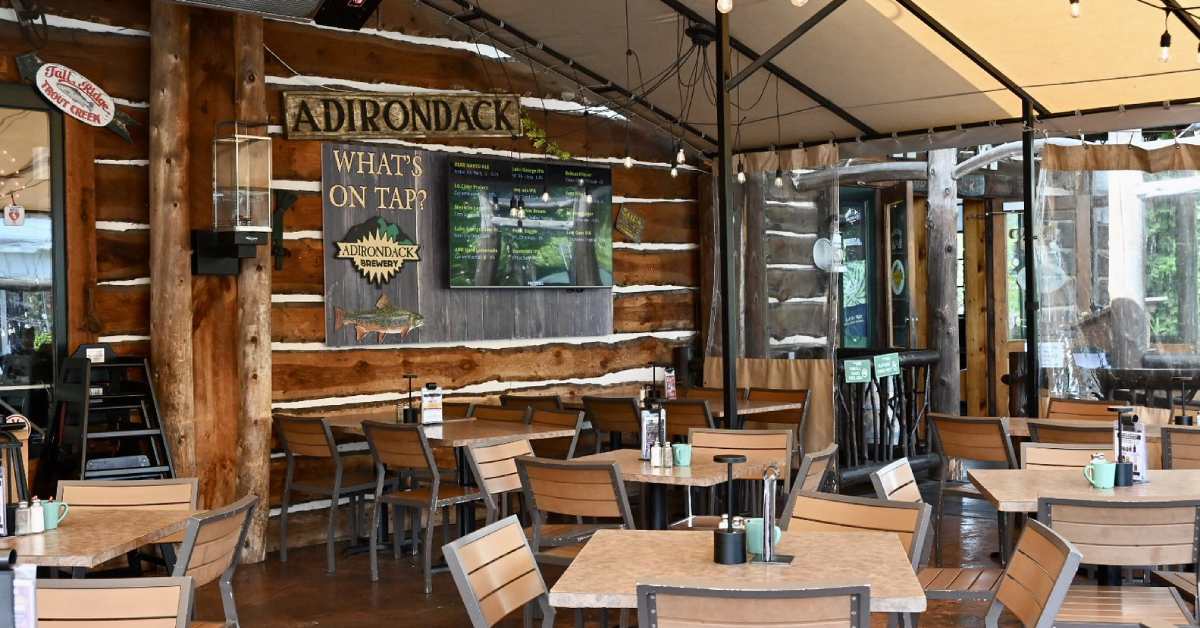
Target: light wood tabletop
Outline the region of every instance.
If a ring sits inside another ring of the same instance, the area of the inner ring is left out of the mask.
[[[1030,434],[1028,426],[1029,419],[1024,417],[1007,417],[1010,436],[1028,438]],[[1080,419],[1056,419],[1042,418],[1036,420],[1047,423],[1081,427],[1094,427],[1106,422],[1103,421]],[[1161,425],[1146,423],[1145,427],[1148,439],[1157,441],[1161,436]]]
[[[654,467],[647,461],[640,459],[640,449],[618,449],[596,454],[571,458],[575,461],[588,462],[604,462],[615,461],[624,481],[654,484],[705,487],[715,486],[727,480],[727,466],[722,464],[693,460],[690,466]],[[761,479],[764,465],[746,464],[736,464],[734,468],[734,477],[738,479]]]
[[[550,591],[550,605],[561,608],[637,608],[637,584],[666,584],[696,587],[715,587],[753,590],[786,587],[829,587],[868,584],[871,588],[871,612],[920,613],[926,609],[926,597],[897,535],[871,532],[822,532],[784,533],[778,552],[795,556],[791,565],[720,565],[713,562],[713,532],[625,530],[600,530],[590,539]]]
[[[524,439],[570,438],[575,432],[573,428],[564,426],[469,419],[449,419],[440,424],[425,426],[425,434],[432,447],[464,447],[472,445],[483,446],[498,444]],[[362,423],[367,420],[395,422],[395,412],[326,417],[331,428],[354,434],[363,434]]]
[[[990,502],[1003,512],[1036,512],[1038,497],[1071,498],[1116,501],[1132,501],[1186,499],[1195,499],[1200,485],[1200,470],[1149,470],[1149,482],[1110,489],[1097,489],[1092,487],[1078,470],[1022,469],[972,469],[967,471],[970,480]]]
[[[50,567],[73,568],[92,568],[135,549],[155,542],[185,529],[187,520],[196,512],[188,510],[161,510],[126,508],[122,509],[89,509],[69,512],[57,529],[35,534],[0,538],[0,550],[16,549],[19,563]]]
[[[745,416],[768,413],[801,410],[805,409],[805,403],[762,400],[743,400],[738,400],[737,412],[739,416]],[[704,399],[707,403],[714,419],[723,419],[725,415],[724,405],[718,400]],[[564,403],[564,407],[573,410],[585,410],[584,404],[580,401],[569,401]]]

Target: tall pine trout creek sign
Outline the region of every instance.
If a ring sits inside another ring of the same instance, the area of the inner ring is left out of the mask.
[[[521,135],[520,97],[513,95],[438,93],[405,94],[315,91],[290,91],[283,94],[286,136],[290,139],[364,139],[415,138],[433,136],[474,137],[511,137]]]

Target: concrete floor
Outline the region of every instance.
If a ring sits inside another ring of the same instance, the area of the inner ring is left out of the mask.
[[[370,582],[367,555],[339,556],[337,575],[326,575],[323,545],[291,551],[288,563],[281,563],[273,553],[265,563],[239,568],[235,588],[242,625],[249,628],[385,626],[422,628],[469,626],[468,619],[449,573],[434,575],[432,596],[423,595],[420,564],[408,556],[398,561],[381,554],[380,564],[381,578],[377,583]],[[996,566],[988,554],[996,550],[994,510],[972,503],[963,515],[956,513],[944,520],[944,563],[948,565]],[[921,627],[953,627],[982,626],[987,603],[930,602],[929,610],[920,620]],[[221,619],[220,602],[214,585],[199,590],[197,619]],[[556,625],[573,626],[573,612],[560,610]],[[543,572],[550,586],[562,571],[550,567]],[[502,626],[520,626],[519,612]],[[886,626],[885,617],[874,617],[873,626]],[[589,625],[599,625],[599,614],[587,617]],[[1020,625],[1011,618],[1003,625]]]

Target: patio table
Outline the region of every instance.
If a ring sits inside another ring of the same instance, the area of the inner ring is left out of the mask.
[[[805,409],[805,403],[762,400],[738,400],[737,413],[739,417],[787,411],[801,410]],[[723,421],[725,417],[725,409],[723,404],[716,400],[704,399],[707,403],[714,420]],[[565,402],[564,407],[574,410],[584,410],[585,408],[582,402]]]
[[[0,538],[0,550],[16,550],[20,563],[47,567],[70,568],[74,577],[82,577],[86,571],[143,546],[154,543],[185,529],[187,520],[196,512],[189,510],[126,509],[84,509],[72,510],[56,529],[41,533]]]
[[[1030,469],[970,469],[967,476],[984,497],[1002,513],[1033,513],[1037,511],[1037,500],[1042,497],[1068,498],[1113,501],[1132,501],[1186,499],[1195,498],[1200,486],[1200,470],[1148,470],[1149,482],[1135,484],[1129,487],[1117,487],[1110,489],[1095,489],[1076,470]]]
[[[757,589],[870,585],[870,611],[884,613],[922,613],[926,607],[926,597],[897,535],[877,532],[820,532],[784,533],[778,552],[795,557],[789,565],[720,565],[713,562],[713,537],[712,532],[624,530],[600,530],[595,533],[550,590],[550,605],[559,608],[637,608],[637,584],[668,584],[682,586]]]

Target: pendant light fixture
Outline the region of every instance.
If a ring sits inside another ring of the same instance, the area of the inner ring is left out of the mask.
[[[736,177],[739,184],[744,184],[746,181],[746,175],[744,169],[744,159],[739,159],[737,166]]]
[[[784,183],[783,176],[783,172],[781,168],[777,167],[775,174],[774,182],[774,186],[778,188],[782,188]]]
[[[1070,12],[1072,17],[1076,18],[1080,17],[1081,13],[1081,7],[1080,0],[1069,0],[1070,8]]]
[[[733,10],[733,0],[717,0],[716,5],[717,10],[721,13],[728,14]]]
[[[1164,31],[1160,37],[1159,44],[1159,58],[1164,64],[1170,61],[1171,35],[1168,28],[1168,22],[1170,15],[1170,10],[1164,10]]]

